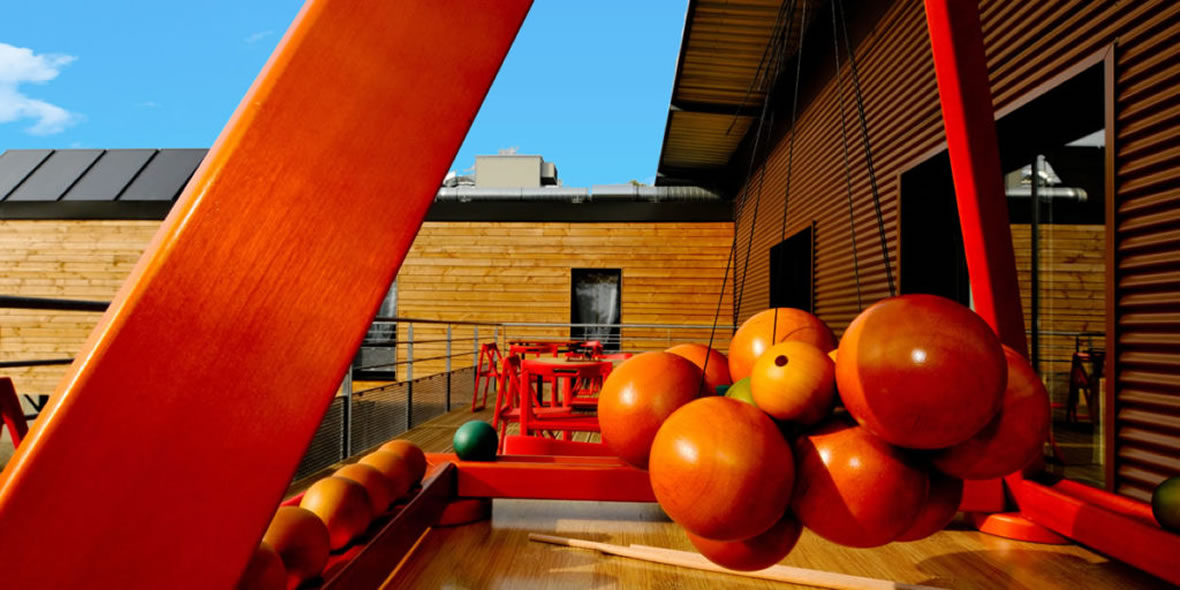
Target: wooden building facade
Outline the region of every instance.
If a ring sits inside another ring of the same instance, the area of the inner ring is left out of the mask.
[[[1104,392],[1091,402],[1099,472],[1081,478],[1143,501],[1163,478],[1180,474],[1180,6],[1166,1],[1053,0],[1035,3],[982,0],[980,8],[1012,225],[1026,319],[1056,404],[1066,405],[1074,352],[1105,352],[1104,360],[1085,360],[1086,374],[1104,373]],[[782,75],[767,91],[766,112],[742,111],[751,125],[722,172],[729,175],[736,213],[735,318],[740,321],[772,304],[773,248],[801,232],[812,232],[807,256],[813,310],[839,333],[866,306],[895,292],[937,292],[969,302],[961,256],[956,250],[957,220],[945,151],[945,137],[922,0],[855,4],[848,21],[857,75],[841,45],[838,77],[834,66],[831,4],[799,1],[814,12],[802,40],[783,52]],[[661,167],[687,178],[693,166],[674,165],[667,140]],[[858,100],[862,100],[871,158],[872,175],[858,123]],[[1033,208],[1028,183],[1039,177],[1040,204]],[[688,91],[689,77],[679,76],[672,103]],[[799,70],[798,103],[792,99]],[[721,115],[736,120],[738,109]],[[685,35],[692,52],[692,30]]]
[[[472,365],[474,338],[570,338],[574,274],[587,270],[618,274],[619,322],[654,327],[624,329],[620,335],[627,350],[661,349],[684,340],[707,342],[711,331],[662,328],[653,326],[710,325],[719,309],[723,327],[732,314],[732,283],[724,280],[733,237],[729,203],[715,198],[690,202],[586,198],[586,202],[501,200],[436,202],[395,280],[392,315],[403,318],[462,322],[544,324],[499,330],[485,324],[478,333],[469,325],[453,325],[452,370]],[[0,295],[100,301],[111,301],[151,240],[165,215],[204,154],[202,150],[14,150],[0,154]],[[0,308],[0,362],[71,358],[80,349],[102,314],[90,312]],[[446,370],[446,325],[415,323],[412,377],[423,377]],[[48,396],[56,389],[66,365],[0,368],[0,373],[12,377],[19,393]],[[405,362],[409,353],[407,326],[402,325],[392,360]],[[715,346],[725,349],[730,331],[717,332]],[[403,363],[395,372],[399,381],[411,376]]]

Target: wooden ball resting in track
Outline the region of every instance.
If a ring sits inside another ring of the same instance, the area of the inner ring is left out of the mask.
[[[498,437],[496,431],[489,423],[479,420],[473,420],[465,423],[455,430],[452,441],[452,445],[459,459],[473,461],[493,461],[496,457],[498,446]]]
[[[416,485],[421,481],[425,474],[427,466],[425,455],[419,447],[410,441],[402,439],[397,439],[388,442],[379,447],[380,451],[388,452],[403,457],[409,466],[409,471],[411,480],[410,485],[411,488]]]
[[[293,506],[283,506],[278,509],[263,538],[263,542],[269,544],[280,556],[287,573],[290,586],[319,576],[327,562],[330,551],[329,534],[327,528],[317,515],[306,509]]]
[[[350,541],[366,530],[373,518],[370,500],[362,485],[350,479],[332,476],[321,479],[307,489],[299,505],[315,514],[327,525],[331,549],[339,549],[348,545]]]
[[[396,454],[391,452],[379,450],[364,456],[357,463],[367,465],[375,468],[391,481],[394,500],[404,497],[412,487],[414,483],[411,467],[403,455]]]
[[[259,544],[236,586],[234,590],[284,590],[287,585],[287,572],[277,551],[264,541]]]
[[[392,481],[372,465],[357,463],[341,467],[332,476],[348,479],[356,482],[363,486],[370,501],[371,510],[374,517],[383,514],[400,494]]]

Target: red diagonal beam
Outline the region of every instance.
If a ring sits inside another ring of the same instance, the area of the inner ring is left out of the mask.
[[[994,119],[994,113],[977,2],[973,0],[926,0],[925,7],[952,172],[975,311],[992,326],[1003,342],[1027,356],[1025,331]]]
[[[410,246],[427,209],[527,11],[530,0],[505,0],[491,4],[475,0],[311,0],[301,11],[86,345],[48,408],[0,478],[0,554],[5,588],[229,588],[247,562],[388,286]]]

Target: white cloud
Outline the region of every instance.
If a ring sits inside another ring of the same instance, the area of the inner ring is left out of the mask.
[[[248,44],[252,44],[257,42],[273,34],[275,32],[272,30],[266,30],[262,31],[256,32],[248,36],[243,41]]]
[[[159,104],[154,101],[148,100],[150,101],[144,101],[136,104],[136,106],[143,108],[158,108]]]
[[[0,124],[25,119],[35,119],[34,123],[25,130],[32,135],[46,135],[58,133],[81,120],[80,116],[50,103],[27,96],[20,91],[20,85],[27,83],[43,84],[57,77],[61,68],[76,60],[74,56],[58,54],[36,54],[30,49],[0,43]]]

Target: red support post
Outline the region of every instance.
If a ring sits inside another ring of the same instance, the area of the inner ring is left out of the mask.
[[[51,402],[0,476],[0,556],[4,588],[231,588],[254,551],[379,304],[401,264],[433,198],[529,8],[530,0],[488,3],[477,0],[310,0],[302,9],[82,350]]]
[[[975,311],[990,324],[1004,343],[1027,356],[1027,348],[1019,288],[995,128],[993,107],[977,2],[973,0],[926,0],[925,5],[950,159]]]

